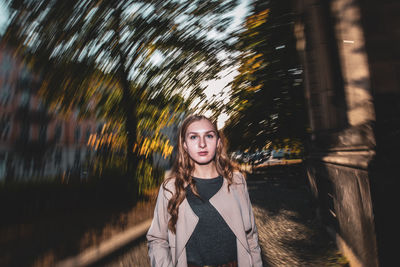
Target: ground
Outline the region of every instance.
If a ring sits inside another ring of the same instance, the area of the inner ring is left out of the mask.
[[[247,176],[248,187],[259,232],[259,240],[262,251],[264,266],[276,267],[281,266],[305,266],[310,267],[331,266],[348,266],[347,260],[340,254],[334,242],[317,219],[314,212],[314,203],[305,178],[299,168],[293,171],[282,168],[276,168],[272,170],[265,169]],[[96,265],[109,267],[126,266],[149,266],[149,261],[147,257],[146,239],[142,238],[135,243]]]
[[[301,168],[284,166],[271,168],[271,166],[247,175],[248,187],[259,232],[259,240],[262,251],[264,266],[347,266],[347,261],[338,251],[334,242],[317,219],[314,212],[314,201],[311,195],[304,173]],[[113,207],[88,210],[71,211],[67,214],[49,215],[28,223],[0,227],[0,266],[53,266],[55,262],[76,254],[86,248],[99,244],[110,237],[152,217],[157,189],[149,197],[128,208],[120,209]],[[128,246],[100,262],[95,266],[135,266],[144,267],[149,265],[146,241],[143,237]]]

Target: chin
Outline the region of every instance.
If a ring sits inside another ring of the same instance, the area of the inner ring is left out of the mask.
[[[207,165],[213,162],[214,158],[209,158],[211,159],[193,159],[194,162],[200,165]]]

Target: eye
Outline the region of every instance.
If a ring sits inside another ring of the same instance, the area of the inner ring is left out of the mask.
[[[193,140],[197,138],[197,136],[195,135],[193,135],[189,137],[192,141]]]
[[[214,138],[214,135],[213,134],[209,134],[205,136],[210,139]]]

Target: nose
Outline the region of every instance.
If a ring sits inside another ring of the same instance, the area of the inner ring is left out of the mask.
[[[199,138],[200,142],[199,140],[199,147],[201,148],[205,148],[206,146],[206,144],[205,137],[201,138]]]

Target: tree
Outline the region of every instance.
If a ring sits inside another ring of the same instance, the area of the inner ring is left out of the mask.
[[[261,149],[267,145],[282,146],[290,140],[297,144],[303,137],[305,128],[305,113],[302,85],[302,69],[298,59],[293,32],[294,16],[291,10],[291,0],[284,1],[255,1],[253,5],[253,14],[248,17],[246,23],[246,30],[240,34],[238,48],[242,53],[239,58],[239,74],[232,83],[232,100],[229,109],[231,113],[231,117],[224,130],[231,141],[231,149],[252,150]]]
[[[153,125],[166,125],[154,117],[166,111],[160,105],[156,113],[147,109],[146,102],[161,96],[170,99],[184,90],[192,90],[192,96],[202,91],[201,81],[214,78],[223,67],[223,62],[216,55],[227,46],[225,41],[207,37],[210,31],[223,32],[229,24],[230,18],[223,15],[235,6],[236,0],[222,1],[205,0],[191,1],[157,0],[129,1],[73,0],[69,1],[57,0],[8,0],[13,16],[4,37],[7,42],[18,48],[19,52],[24,54],[30,65],[41,73],[42,79],[41,91],[48,101],[66,113],[73,107],[79,107],[82,114],[93,110],[122,125],[122,131],[126,138],[126,152],[129,172],[135,171],[137,164],[139,140],[138,133],[145,133],[147,125],[142,123],[141,113],[152,112]]]

